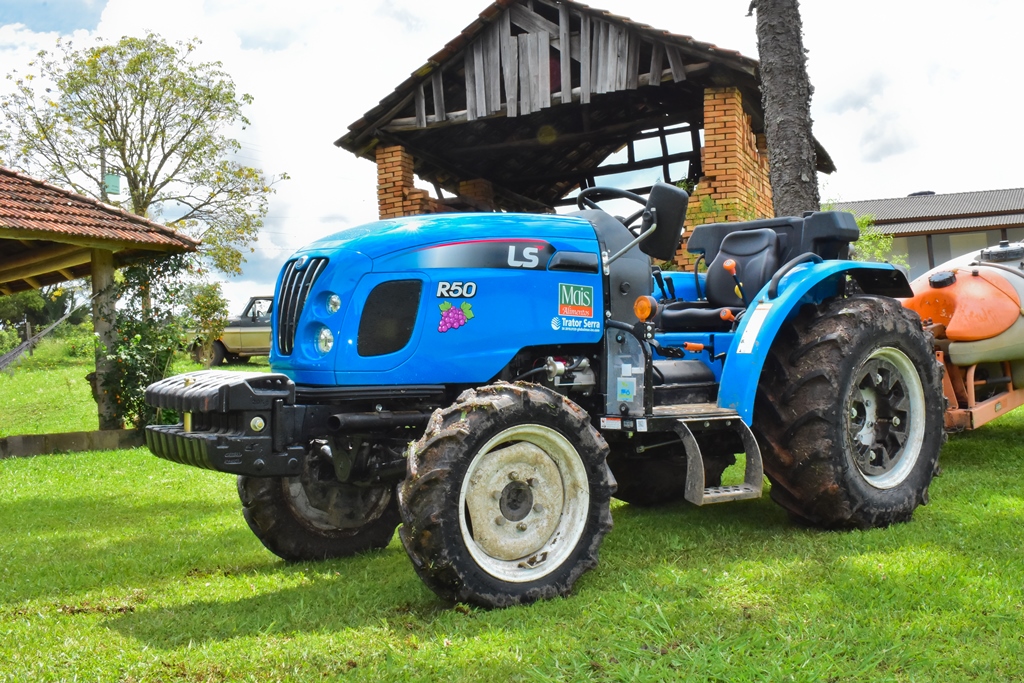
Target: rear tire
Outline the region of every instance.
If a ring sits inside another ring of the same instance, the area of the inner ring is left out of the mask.
[[[399,534],[419,576],[440,598],[491,607],[505,607],[568,594],[582,573],[597,565],[599,544],[612,526],[609,503],[616,484],[605,462],[609,448],[581,408],[558,394],[537,385],[498,384],[464,392],[452,406],[435,412],[422,439],[410,445],[407,479],[398,487],[403,523]]]
[[[918,504],[926,504],[928,488],[938,466],[939,451],[944,442],[942,368],[934,356],[931,336],[923,332],[917,314],[902,307],[896,300],[881,297],[861,296],[829,301],[817,308],[809,306],[781,330],[772,346],[759,383],[754,425],[762,452],[765,471],[772,483],[771,497],[793,515],[810,524],[826,528],[874,528],[909,520]]]
[[[215,341],[212,346],[211,351],[211,367],[218,367],[223,364],[227,355],[226,347],[219,341]]]
[[[320,482],[307,475],[300,477],[257,478],[241,475],[236,482],[243,507],[243,514],[250,528],[265,547],[276,555],[288,561],[307,561],[344,557],[388,546],[399,522],[396,497],[391,487],[359,487],[334,481]]]

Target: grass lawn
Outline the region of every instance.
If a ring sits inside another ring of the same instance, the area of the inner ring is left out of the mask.
[[[63,343],[59,340],[45,339],[31,356],[25,355],[14,365],[0,372],[0,438],[15,435],[59,433],[98,430],[98,416],[96,403],[92,399],[90,386],[85,377],[96,368],[91,355],[84,357],[69,356]],[[176,357],[171,374],[176,374],[202,369],[203,365],[192,362],[186,353]],[[258,357],[231,368],[250,371],[269,370],[268,358]]]
[[[1024,482],[1023,413],[1019,411],[974,433],[952,437],[942,453],[943,474],[931,486],[931,504],[918,510],[912,523],[870,532],[832,533],[797,527],[768,498],[703,508],[682,504],[655,510],[614,507],[615,528],[602,547],[600,567],[581,578],[573,597],[492,612],[442,603],[418,580],[397,539],[383,551],[344,560],[287,565],[264,549],[243,523],[232,477],[160,461],[141,449],[0,461],[0,680],[138,681],[410,680],[425,681],[1018,681],[1024,679]]]
[[[442,604],[418,581],[397,541],[381,552],[344,560],[288,566],[262,548],[240,517],[232,478],[158,460],[142,450],[54,456],[0,462],[6,492],[0,504],[0,680],[124,680],[255,681],[342,678],[357,680],[684,680],[909,681],[1020,680],[1024,675],[1020,534],[1024,485],[1006,473],[1021,469],[1021,417],[1016,415],[947,446],[944,474],[933,485],[933,504],[919,510],[912,524],[872,532],[826,533],[796,527],[767,499],[701,509],[683,505],[652,511],[616,507],[616,527],[603,546],[601,566],[582,579],[573,598],[492,612]]]

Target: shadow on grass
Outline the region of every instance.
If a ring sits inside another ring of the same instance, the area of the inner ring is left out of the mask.
[[[9,520],[0,531],[0,564],[17,571],[4,571],[0,591],[0,598],[8,603],[76,592],[103,590],[118,586],[145,586],[198,569],[224,566],[252,539],[233,503],[228,505],[202,500],[190,500],[187,505],[171,501],[127,500],[122,496],[97,494],[58,499],[30,498],[0,503],[0,519]],[[225,512],[230,510],[237,523],[229,526],[223,524]]]

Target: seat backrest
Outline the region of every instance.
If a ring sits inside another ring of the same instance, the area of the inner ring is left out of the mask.
[[[689,195],[683,190],[675,186],[664,183],[655,183],[648,196],[646,207],[655,210],[657,228],[653,234],[639,244],[639,248],[646,254],[656,259],[665,260],[673,258],[679,247],[688,204]]]
[[[844,259],[848,257],[849,244],[859,238],[859,231],[852,213],[836,211],[813,212],[803,217],[781,217],[742,222],[706,224],[695,227],[687,243],[687,250],[692,253],[704,255],[705,261],[710,264],[716,257],[721,244],[727,235],[737,232],[771,228],[779,237],[779,262],[784,263],[809,251],[827,259]]]
[[[779,265],[779,235],[769,227],[759,229],[738,231],[727,234],[721,242],[718,252],[708,269],[705,285],[707,299],[713,307],[745,307],[749,301],[773,276]],[[724,264],[729,258],[736,262],[736,273],[743,286],[743,292],[748,299],[745,303],[736,293],[736,283],[730,272],[725,269]]]

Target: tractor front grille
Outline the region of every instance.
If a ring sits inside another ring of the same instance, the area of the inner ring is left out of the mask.
[[[328,258],[304,258],[294,259],[286,263],[275,305],[277,320],[277,347],[280,354],[289,356],[293,350],[299,319],[310,290],[327,265]]]

